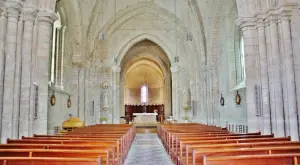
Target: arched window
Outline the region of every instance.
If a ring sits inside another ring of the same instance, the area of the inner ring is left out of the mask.
[[[147,103],[148,101],[148,88],[146,84],[143,84],[141,87],[141,103]]]
[[[61,16],[59,12],[57,12],[58,19],[54,22],[53,26],[52,39],[52,49],[50,63],[51,61],[50,70],[50,80],[52,85],[61,87],[62,89],[63,87],[63,67],[64,47],[64,39],[66,26],[63,26],[62,22],[61,21]]]

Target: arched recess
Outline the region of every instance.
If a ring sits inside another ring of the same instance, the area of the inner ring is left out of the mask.
[[[129,43],[124,46],[124,54],[121,54],[122,59],[118,60],[121,61],[115,65],[120,69],[116,72],[114,72],[115,82],[113,83],[118,83],[117,86],[119,86],[119,90],[115,90],[114,92],[115,97],[120,96],[119,99],[115,98],[115,100],[119,100],[119,108],[115,107],[114,110],[120,112],[114,112],[115,115],[119,113],[121,116],[125,115],[124,106],[124,84],[127,71],[135,64],[140,61],[151,63],[155,65],[158,70],[161,70],[161,74],[163,75],[164,79],[164,95],[165,115],[168,116],[172,115],[171,108],[171,82],[172,84],[171,77],[171,73],[170,69],[171,63],[166,53],[162,47],[153,41],[148,38],[144,38],[143,40],[136,40],[140,42],[132,42],[130,46],[128,46]],[[150,43],[150,45],[140,46],[145,43]],[[129,47],[126,50],[125,47]]]

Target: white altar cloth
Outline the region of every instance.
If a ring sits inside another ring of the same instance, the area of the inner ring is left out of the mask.
[[[156,119],[157,113],[133,113],[134,116],[136,116],[134,120],[136,124],[146,124],[157,123]]]

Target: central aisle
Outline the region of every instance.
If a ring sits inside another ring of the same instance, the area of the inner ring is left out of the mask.
[[[133,144],[130,150],[127,158],[125,162],[125,165],[173,165],[173,164],[165,150],[162,144],[156,134],[137,134]]]

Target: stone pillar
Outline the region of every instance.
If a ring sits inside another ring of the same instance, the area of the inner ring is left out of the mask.
[[[283,103],[283,99],[281,81],[281,77],[280,58],[278,40],[278,29],[277,25],[278,21],[277,16],[273,15],[272,15],[267,18],[267,20],[270,24],[270,39],[271,53],[269,57],[269,63],[270,62],[268,67],[270,68],[271,72],[269,80],[270,96],[270,100],[272,119],[272,124],[273,122],[272,129],[273,133],[278,137],[280,137],[285,136],[284,125],[284,116]]]
[[[291,12],[284,11],[282,12],[281,21],[282,21],[281,26],[282,32],[281,37],[282,35],[283,51],[284,57],[282,63],[283,61],[283,72],[285,80],[284,79],[286,85],[284,86],[283,87],[283,93],[286,94],[286,104],[287,106],[285,111],[288,117],[287,126],[286,126],[288,130],[286,131],[289,133],[288,136],[292,136],[292,140],[299,140],[299,138],[298,131],[294,130],[298,130],[297,115],[296,95],[295,76],[293,59],[292,44],[291,35],[290,22]]]
[[[86,119],[85,118],[85,68],[81,66],[78,66],[78,117],[82,120]]]
[[[181,119],[180,118],[180,111],[179,102],[180,102],[178,98],[179,98],[179,68],[180,70],[179,66],[176,65],[171,67],[172,77],[172,113],[173,119],[178,121],[178,123]]]
[[[206,76],[207,84],[206,82],[207,88],[206,92],[207,94],[207,98],[206,96],[207,102],[207,109],[208,123],[209,125],[213,125],[213,120],[212,99],[212,84],[211,69],[209,66],[207,69],[206,67]]]
[[[21,88],[20,109],[20,113],[19,132],[19,136],[31,136],[28,134],[29,128],[29,120],[30,108],[31,88],[32,76],[31,72],[32,64],[32,60],[31,53],[32,55],[33,37],[33,33],[34,23],[36,16],[37,11],[34,7],[24,8],[24,30],[22,50],[22,64],[21,83],[22,81]]]
[[[21,75],[21,62],[22,58],[21,53],[22,40],[23,32],[23,23],[24,25],[23,19],[23,15],[20,15],[20,18],[18,22],[17,39],[16,57],[15,58],[16,63],[15,67],[15,71],[14,92],[14,101],[13,112],[12,131],[12,138],[16,139],[19,135],[18,127],[19,127],[20,100],[20,93]]]
[[[260,76],[262,91],[262,114],[263,121],[262,130],[263,134],[271,134],[271,115],[269,99],[269,93],[268,74],[267,57],[266,50],[265,29],[265,25],[262,19],[258,19],[260,20],[257,20],[258,40],[259,45],[260,63]]]
[[[125,112],[123,102],[124,104],[124,100],[122,103],[120,100],[120,76],[121,68],[119,66],[115,66],[112,68],[113,72],[113,84],[112,88],[113,94],[113,106],[111,110],[112,112],[112,123],[116,124],[120,123],[120,119],[121,115],[124,116],[125,116]],[[122,106],[123,108],[119,107]],[[123,94],[124,96],[124,93]]]
[[[18,1],[7,1],[5,5],[6,5],[7,15],[7,28],[6,39],[5,52],[6,52],[5,56],[4,85],[3,97],[2,126],[1,143],[5,143],[7,138],[11,138],[12,136],[12,119],[14,105],[13,107],[14,94],[15,68],[16,63],[15,56],[16,58],[17,39],[18,21],[20,13],[21,7],[21,3]]]
[[[5,49],[6,33],[7,17],[6,12],[4,6],[1,1],[0,6],[0,41],[3,41],[1,42],[0,43],[0,113],[1,115],[2,114],[3,106],[3,94],[4,86],[3,82],[4,76],[4,69],[5,57],[4,59],[5,54],[4,47]],[[0,133],[1,135],[2,121],[2,116],[0,115]]]
[[[200,115],[201,121],[202,123],[207,124],[208,120],[207,122],[207,106],[206,99],[207,101],[206,93],[207,95],[206,88],[207,88],[206,85],[206,77],[205,73],[206,73],[205,67],[202,67],[200,72],[201,76],[201,97],[200,95],[201,99],[200,101],[201,107],[201,111]]]
[[[38,134],[47,134],[47,122],[48,118],[47,114],[49,100],[48,97],[48,84],[49,78],[48,73],[49,67],[50,45],[52,30],[52,26],[53,22],[57,19],[57,17],[55,13],[43,12],[39,12],[38,15],[38,34],[37,49],[36,58],[37,80],[39,88],[39,92],[38,93],[39,97],[38,102],[38,117],[34,122],[34,128],[33,133]]]
[[[257,32],[255,24],[256,24],[254,18],[240,18],[237,20],[237,24],[241,29],[243,34],[244,42],[245,58],[246,80],[246,89],[247,87],[246,96],[247,111],[248,125],[248,132],[257,132],[259,129],[259,122],[256,115],[256,109],[255,90],[255,86],[257,83],[257,70],[258,72],[257,63],[258,63],[257,58],[259,53],[258,50],[258,39]]]
[[[172,97],[171,88],[171,78],[167,76],[165,78],[165,96],[164,94],[165,105],[164,109],[165,113],[165,117],[173,115],[171,113],[171,106],[172,100],[171,95]]]

